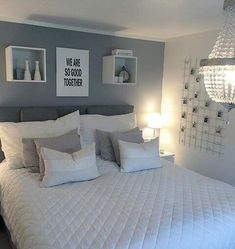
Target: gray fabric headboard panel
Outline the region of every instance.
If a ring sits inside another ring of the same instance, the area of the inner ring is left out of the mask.
[[[21,109],[16,107],[1,107],[0,110],[0,122],[19,122],[20,120],[20,113]]]
[[[97,114],[109,116],[113,115],[117,115],[130,113],[134,111],[134,106],[130,105],[98,105],[94,106],[73,106],[51,107],[21,107],[23,108],[15,107],[0,107],[0,122],[18,122],[37,121],[54,120],[58,118],[73,112],[79,110],[81,115],[86,114]]]
[[[21,109],[20,114],[20,120],[21,122],[34,121],[41,121],[50,120],[54,120],[58,118],[58,114],[56,109],[54,108],[47,108],[35,107],[33,108],[25,108]]]
[[[84,114],[97,114],[109,116],[116,115],[131,113],[134,111],[134,106],[130,105],[97,105],[95,106],[73,106],[51,107],[21,107],[23,108],[17,107],[0,107],[0,122],[18,122],[37,121],[54,120],[58,118],[73,112],[79,110],[81,115]],[[0,149],[0,163],[4,158],[4,154],[1,149]],[[1,148],[1,141],[0,143],[0,148]]]
[[[87,108],[87,113],[90,114],[97,114],[109,116],[116,115],[118,115],[132,113],[134,109],[134,106],[128,105],[121,105],[119,106],[91,106]]]

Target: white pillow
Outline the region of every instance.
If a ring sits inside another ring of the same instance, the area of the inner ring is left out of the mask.
[[[128,130],[136,127],[136,118],[134,113],[130,113],[130,114],[119,115],[109,116],[97,115],[95,114],[81,115],[80,121],[81,120],[80,126],[82,147],[90,144],[95,142],[95,136],[96,130],[100,130],[109,132],[118,131]]]
[[[149,142],[139,144],[126,142],[119,140],[120,157],[121,165],[121,171],[124,172],[130,172],[149,169],[162,167],[161,166],[161,160],[159,154],[159,138],[155,138],[157,139],[154,139]]]
[[[66,183],[71,182],[91,180],[94,179],[100,175],[97,168],[96,163],[95,144],[93,144],[79,151],[70,154],[53,150],[46,148],[41,148],[41,154],[44,161],[45,167],[45,174],[41,183],[41,187],[49,187]]]
[[[34,122],[19,122],[21,123],[6,122],[0,123],[0,137],[2,145],[2,149],[5,155],[6,160],[10,168],[15,169],[23,167],[23,151],[22,138],[43,138],[59,136],[64,134],[75,129],[78,129],[78,133],[80,133],[80,119],[79,110],[72,113],[57,119],[57,120],[40,121]]]

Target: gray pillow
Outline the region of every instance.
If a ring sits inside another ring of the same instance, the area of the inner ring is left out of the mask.
[[[23,163],[25,168],[30,168],[35,172],[39,172],[39,158],[37,153],[35,144],[33,138],[24,138],[22,139],[23,151]]]
[[[25,168],[30,168],[30,170],[34,173],[38,173],[39,171],[39,167],[40,163],[39,161],[39,157],[35,143],[34,138],[24,138],[22,139],[23,149],[23,163]],[[80,141],[80,137],[77,133],[77,129],[58,137],[46,138],[40,138],[35,140],[41,140],[39,139],[46,140],[51,140],[51,143],[58,143],[58,147],[59,145],[61,147],[63,143],[69,143],[64,147],[68,148],[75,147],[75,149],[79,148],[80,149],[81,148]]]
[[[113,149],[112,144],[110,137],[111,132],[102,131],[100,130],[96,130],[96,148],[99,148],[99,154],[100,154],[102,159],[110,161],[115,161],[115,157]]]
[[[114,132],[110,134],[111,141],[115,156],[115,159],[118,164],[120,164],[120,156],[119,145],[118,140],[119,140],[132,143],[142,143],[144,142],[142,134],[142,131],[138,130],[136,131],[132,131],[123,133],[119,132]]]
[[[108,137],[108,132],[107,132],[100,130],[96,130],[95,135],[95,143],[96,151],[96,155],[100,155],[101,153],[101,147],[100,149],[101,145],[101,140],[105,138],[103,137]]]
[[[101,130],[96,130],[95,136],[96,148],[96,155],[101,155],[102,158],[106,160],[113,161],[115,161],[115,157],[114,152],[112,148],[112,144],[110,138],[110,136],[111,132],[109,132]],[[125,132],[136,131],[140,129],[137,127],[130,130],[125,130],[120,132]]]
[[[44,176],[45,168],[45,167],[43,159],[41,155],[41,148],[43,147],[62,152],[68,153],[72,153],[77,151],[81,149],[80,137],[77,132],[77,129],[74,130],[66,134],[56,137],[46,138],[42,138],[34,139],[38,156],[39,156],[39,163],[40,177],[41,181]]]
[[[116,161],[115,152],[112,144],[111,137],[112,134],[123,134],[125,135],[131,133],[140,132],[139,128],[138,127],[130,130],[119,132],[109,132],[98,130],[96,130],[96,144],[99,145],[100,153],[102,159],[110,161]],[[142,137],[142,132],[141,135]]]

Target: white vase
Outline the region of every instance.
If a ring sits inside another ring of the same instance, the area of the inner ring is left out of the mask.
[[[34,80],[37,81],[41,81],[41,76],[39,68],[39,61],[35,61],[35,67]]]
[[[29,68],[29,61],[27,60],[25,60],[25,64],[24,79],[26,81],[31,81],[32,80]]]

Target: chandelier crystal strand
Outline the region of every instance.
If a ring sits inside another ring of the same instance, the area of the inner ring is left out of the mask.
[[[210,60],[212,58],[234,58],[235,56],[235,8],[235,4],[234,6],[230,6],[225,9],[224,14],[225,18],[222,29],[221,30],[214,47],[210,55],[209,56]]]
[[[225,18],[224,23],[216,42],[208,60],[201,60],[201,67],[200,71],[204,77],[204,83],[208,94],[210,98],[216,102],[228,104],[235,104],[235,5],[234,3],[231,5],[226,7],[224,12],[225,14]]]

